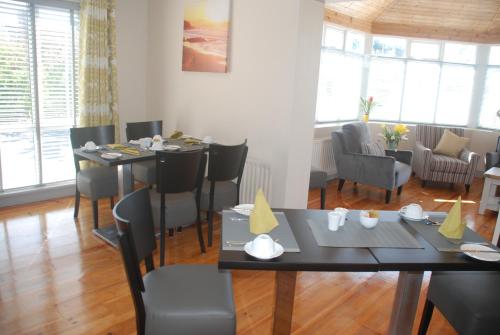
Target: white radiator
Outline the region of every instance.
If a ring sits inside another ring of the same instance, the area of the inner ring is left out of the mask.
[[[269,165],[259,161],[251,158],[247,158],[240,187],[240,203],[254,203],[255,196],[259,188],[262,189],[267,199],[270,200],[271,198],[271,178],[270,167]]]
[[[312,160],[311,165],[327,172],[329,179],[335,178],[337,173],[333,155],[333,151],[331,138],[326,137],[324,138],[318,138],[313,140],[312,155]]]

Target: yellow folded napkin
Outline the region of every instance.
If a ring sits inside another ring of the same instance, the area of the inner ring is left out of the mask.
[[[126,154],[136,156],[140,156],[140,151],[138,149],[132,148],[124,148],[126,149],[121,149],[120,151]]]
[[[183,132],[181,131],[175,130],[170,136],[171,139],[175,139],[180,138],[183,134]]]
[[[255,198],[255,202],[253,211],[250,215],[249,226],[250,224],[250,232],[257,235],[262,234],[268,233],[276,227],[278,226],[278,222],[271,209],[268,203],[262,190],[259,189]]]
[[[119,144],[107,144],[107,145],[109,148],[114,150],[115,149],[121,149],[128,148],[125,145],[121,144],[117,143]]]
[[[462,222],[461,213],[461,197],[459,197],[448,214],[442,225],[440,226],[438,231],[444,236],[451,239],[461,239],[463,236],[466,223]]]
[[[200,144],[201,142],[202,141],[192,138],[188,138],[184,140],[184,143],[189,144]]]

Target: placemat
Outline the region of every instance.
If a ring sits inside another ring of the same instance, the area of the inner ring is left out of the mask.
[[[318,246],[327,247],[352,247],[365,248],[369,247],[376,248],[394,248],[417,249],[423,248],[417,240],[398,222],[393,222],[379,221],[375,228],[369,229],[364,228],[358,220],[354,219],[348,215],[348,219],[343,226],[339,227],[338,231],[330,231],[328,228],[328,223],[327,212],[320,220],[307,220]]]
[[[256,236],[249,231],[249,217],[237,213],[229,210],[223,210],[222,229],[222,249],[226,250],[243,251],[245,243],[254,239]],[[283,212],[273,212],[279,223],[279,225],[268,234],[275,240],[278,239],[277,243],[281,244],[283,247],[285,252],[301,252],[288,222],[286,216]]]

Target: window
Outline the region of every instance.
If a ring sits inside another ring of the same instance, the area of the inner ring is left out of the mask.
[[[329,26],[325,26],[324,35],[323,46],[326,47],[331,48],[335,48],[341,50],[343,49],[344,39],[344,31],[340,30],[334,28]]]
[[[373,39],[372,50],[372,54],[377,56],[392,57],[404,58],[406,55],[406,43],[407,45],[406,39],[398,38],[386,37],[375,36]]]
[[[489,63],[491,65],[500,65],[500,46],[493,46],[490,48]]]
[[[345,47],[346,51],[347,51],[360,54],[364,54],[365,38],[363,34],[351,32],[352,31],[348,31],[346,35],[346,40]]]
[[[0,0],[0,153],[1,171],[0,190],[10,189],[67,180],[74,178],[74,167],[68,129],[75,124],[77,107],[78,31],[79,26],[77,4],[68,2],[66,7],[51,7],[39,5],[29,1]],[[58,2],[63,6],[67,3]]]
[[[422,60],[435,60],[439,59],[440,49],[440,45],[436,43],[422,42],[411,42],[411,58]]]
[[[500,85],[500,60],[500,46],[493,46],[490,48],[489,61],[489,65],[487,69],[481,106],[479,122],[479,126],[492,129],[500,129],[500,119],[497,115],[497,113],[500,109],[500,94],[498,94]]]
[[[447,62],[469,64],[474,64],[476,59],[476,46],[467,44],[449,43],[445,43],[444,50],[444,61]]]

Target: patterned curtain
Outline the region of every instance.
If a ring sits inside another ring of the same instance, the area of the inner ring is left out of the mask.
[[[119,143],[119,120],[117,110],[117,81],[116,58],[115,0],[82,0],[80,12],[80,70],[79,81],[80,126],[93,126],[115,124],[115,130],[116,143]]]

